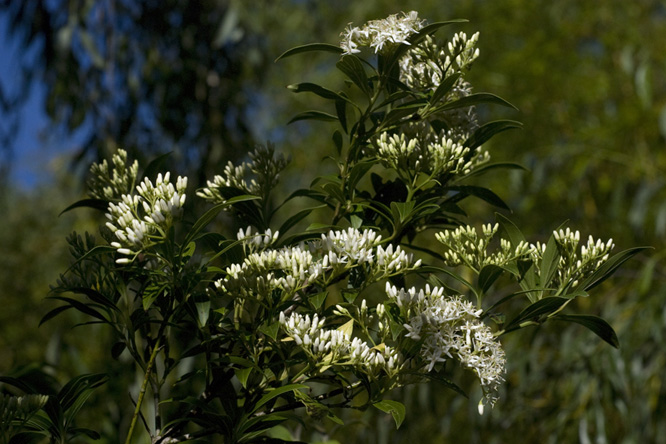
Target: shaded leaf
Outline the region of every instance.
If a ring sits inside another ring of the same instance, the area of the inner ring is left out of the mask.
[[[286,51],[276,58],[275,61],[276,62],[284,58],[292,56],[298,54],[317,51],[324,52],[328,52],[338,54],[342,54],[344,51],[339,46],[325,43],[313,43],[297,46]]]
[[[393,417],[396,424],[396,429],[398,429],[404,420],[406,412],[405,406],[401,403],[397,401],[389,400],[384,400],[373,404],[373,406],[382,411],[386,413],[390,413]]]
[[[619,348],[619,340],[613,328],[603,319],[595,316],[587,315],[560,315],[558,314],[552,318],[555,319],[576,323],[582,325],[590,330],[606,342],[615,348]]]

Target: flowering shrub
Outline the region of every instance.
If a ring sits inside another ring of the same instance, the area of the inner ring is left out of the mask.
[[[338,409],[374,407],[392,414],[398,427],[405,417],[404,405],[386,398],[393,388],[434,379],[463,394],[463,389],[449,379],[455,365],[473,372],[484,392],[479,409],[497,402],[497,388],[503,381],[506,359],[500,340],[502,334],[555,319],[583,324],[614,347],[619,343],[609,323],[593,316],[562,313],[569,304],[599,284],[640,249],[628,250],[611,257],[612,241],[590,241],[579,249],[580,233],[558,228],[546,243],[530,243],[508,219],[498,213],[496,223],[477,228],[465,224],[462,202],[473,197],[505,210],[507,205],[489,189],[467,183],[469,178],[500,168],[517,168],[514,164],[491,163],[483,144],[496,134],[520,125],[516,122],[503,120],[480,124],[474,107],[479,104],[512,105],[491,93],[474,93],[464,75],[478,55],[477,35],[454,34],[448,43],[436,40],[435,32],[456,22],[427,23],[413,11],[344,30],[341,45],[311,44],[288,50],[280,59],[312,51],[333,53],[347,86],[339,92],[310,82],[290,85],[291,91],[311,93],[330,103],[334,113],[307,110],[291,119],[334,122],[332,154],[338,168],[335,174],[315,179],[310,188],[294,191],[287,200],[300,199],[304,209],[284,217],[270,195],[288,162],[272,146],[258,147],[242,165],[230,164],[198,191],[189,190],[187,178],[155,172],[155,164],[147,165],[139,181],[139,166],[120,149],[109,166],[106,161],[91,167],[90,198],[73,205],[102,208],[108,220],[100,229],[102,240],[69,238],[75,261],[54,288],[52,298],[66,303],[47,314],[47,320],[72,307],[111,327],[118,338],[112,356],[129,355],[144,378],[126,441],[131,442],[147,391],[152,394],[154,419],[142,422],[153,443],[177,443],[220,434],[226,442],[262,442],[273,427],[294,418],[290,412],[303,407],[310,417],[342,423]],[[211,207],[198,218],[189,202],[200,197]],[[44,421],[25,419],[27,430],[50,433]],[[216,228],[221,211],[241,230]],[[185,386],[186,396],[170,397],[171,390]]]

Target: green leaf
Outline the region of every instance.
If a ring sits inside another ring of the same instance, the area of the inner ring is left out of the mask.
[[[494,135],[507,130],[514,129],[519,129],[523,127],[521,122],[509,120],[501,120],[497,121],[489,122],[476,129],[476,130],[467,140],[464,145],[473,149],[480,146],[494,136]]]
[[[500,105],[518,110],[515,106],[500,97],[490,93],[475,93],[447,103],[436,108],[434,112],[440,112],[473,106],[484,103]]]
[[[345,55],[337,62],[336,67],[341,71],[358,87],[369,97],[371,96],[372,92],[370,87],[368,78],[362,63],[356,55]]]
[[[350,189],[355,189],[357,185],[360,180],[372,167],[378,163],[378,161],[365,161],[356,163],[353,167],[349,174],[349,178],[348,183]]]
[[[290,217],[281,225],[278,231],[280,234],[284,234],[306,217],[314,210],[326,207],[326,205],[321,205],[303,210],[302,210]]]
[[[526,242],[525,237],[517,226],[510,220],[506,217],[499,213],[495,213],[497,221],[508,237],[511,244],[514,248],[518,246],[521,242]]]
[[[487,292],[495,281],[499,278],[504,271],[504,269],[496,265],[488,264],[481,269],[478,276],[478,285],[480,289],[483,293]]]
[[[307,82],[303,82],[305,83],[293,84],[286,87],[296,93],[307,92],[311,92],[323,98],[331,100],[338,101],[347,102],[354,106],[356,106],[350,99],[342,95],[331,90],[316,84]]]
[[[119,357],[126,348],[126,346],[125,342],[121,341],[115,343],[112,347],[111,352],[112,358],[117,361]]]
[[[337,330],[341,332],[346,336],[349,338],[351,338],[353,334],[354,321],[355,320],[351,319],[344,324],[338,327]]]
[[[619,348],[619,340],[613,328],[603,319],[595,316],[585,315],[561,315],[557,314],[553,319],[576,323],[577,323],[587,328],[615,348]]]
[[[373,406],[382,411],[386,413],[390,413],[393,417],[396,424],[396,429],[398,429],[402,423],[405,417],[406,411],[405,406],[401,403],[397,401],[389,400],[384,400],[373,404]]]
[[[298,54],[315,51],[335,53],[336,54],[342,54],[344,51],[339,46],[325,43],[310,43],[312,44],[301,45],[290,49],[281,54],[280,56],[275,59],[275,62],[287,57]]]
[[[554,277],[558,269],[561,255],[555,238],[551,236],[546,246],[546,250],[543,252],[542,259],[540,266],[540,279],[539,286],[541,290],[547,288]]]
[[[256,412],[264,405],[271,400],[285,393],[291,392],[297,390],[309,388],[306,384],[290,384],[271,390],[259,400],[252,410],[252,414]]]
[[[415,203],[413,200],[408,202],[391,202],[390,206],[391,210],[392,217],[396,220],[400,222],[400,224],[404,224],[410,217],[412,215]]]
[[[496,194],[489,189],[477,186],[466,185],[464,186],[452,186],[448,187],[449,190],[459,192],[448,200],[452,202],[457,202],[469,196],[474,196],[496,207],[508,210],[510,209],[506,203]]]
[[[63,312],[69,309],[73,308],[73,306],[71,305],[63,305],[65,306],[60,306],[50,311],[43,316],[39,323],[39,326]]]
[[[635,255],[652,247],[635,247],[623,251],[611,257],[597,270],[589,277],[585,281],[581,283],[581,287],[586,291],[590,290],[600,284],[607,279],[625,262]]]
[[[184,242],[184,244],[188,244],[219,214],[224,209],[237,203],[242,202],[261,199],[259,196],[249,195],[238,195],[212,207],[196,221],[188,233]]]
[[[83,313],[98,319],[106,323],[108,322],[106,318],[96,310],[90,307],[90,306],[75,299],[61,296],[49,296],[48,299],[54,299],[63,301],[67,303],[77,310]]]
[[[86,207],[95,209],[100,211],[106,213],[108,209],[109,203],[108,201],[101,199],[96,199],[90,198],[88,199],[83,199],[78,201],[64,209],[59,215],[59,216],[73,209],[77,208]]]
[[[309,297],[308,300],[315,310],[319,310],[321,308],[327,297],[328,293],[326,290],[325,292],[321,292]]]
[[[204,327],[207,323],[209,317],[211,304],[210,300],[205,300],[207,301],[195,302],[197,312],[197,316],[198,322],[200,327]]]
[[[259,331],[263,333],[267,336],[274,340],[277,340],[277,335],[279,330],[280,324],[279,322],[272,322],[274,323],[268,324],[264,323],[259,329]]]
[[[155,180],[159,173],[164,169],[164,165],[168,157],[172,156],[172,152],[168,152],[159,156],[154,159],[148,164],[144,170],[143,175],[144,178],[148,178],[152,180]]]
[[[476,176],[484,174],[489,171],[495,169],[518,169],[526,171],[528,170],[524,166],[517,163],[509,162],[499,162],[495,163],[487,164],[474,169],[469,173],[460,178],[465,179]]]
[[[338,121],[338,117],[321,111],[313,110],[301,112],[286,123],[289,124],[299,121],[304,120],[332,121]]]
[[[433,94],[429,101],[431,104],[435,104],[441,100],[447,93],[449,93],[462,74],[458,72],[451,75],[444,79],[436,89]]]
[[[526,308],[506,326],[505,331],[508,332],[520,328],[523,323],[528,321],[541,322],[542,318],[558,310],[571,299],[568,298],[556,297],[546,297],[532,304]]]
[[[243,388],[247,390],[247,381],[249,377],[249,376],[253,369],[252,367],[247,367],[249,368],[235,369],[235,374]]]

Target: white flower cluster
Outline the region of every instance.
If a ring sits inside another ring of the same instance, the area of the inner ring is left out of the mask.
[[[503,266],[512,261],[530,254],[531,248],[527,242],[521,242],[515,247],[511,246],[510,242],[505,239],[500,239],[499,250],[491,253],[487,250],[500,225],[486,224],[482,226],[482,235],[478,234],[476,228],[469,226],[460,226],[453,230],[447,230],[436,234],[435,238],[450,249],[443,254],[447,265],[454,266],[465,264],[478,272],[485,266],[490,264],[499,266]]]
[[[215,204],[225,202],[226,200],[220,188],[234,188],[247,194],[263,196],[275,186],[279,178],[279,173],[287,166],[287,160],[282,156],[275,156],[274,147],[269,143],[266,147],[260,146],[250,154],[250,162],[243,162],[236,167],[231,161],[226,166],[222,175],[215,175],[212,181],[207,181],[207,186],[197,191],[196,195]]]
[[[581,245],[578,252],[578,246],[580,242],[580,231],[572,232],[569,228],[565,230],[561,229],[553,232],[553,236],[557,243],[560,256],[555,285],[562,285],[571,282],[572,286],[576,286],[581,280],[587,277],[600,267],[608,260],[610,251],[615,247],[612,238],[605,242],[589,236],[586,245]],[[545,244],[538,242],[530,246],[530,255],[538,268],[546,248]]]
[[[404,326],[408,332],[405,336],[417,341],[423,340],[419,354],[427,364],[425,370],[432,371],[437,364],[456,357],[464,367],[470,369],[476,373],[489,400],[494,403],[494,393],[503,379],[502,375],[505,371],[505,355],[500,343],[495,337],[489,327],[478,319],[482,311],[477,309],[468,301],[463,300],[462,296],[450,297],[445,296],[443,287],[432,288],[428,285],[423,289],[418,290],[413,287],[407,290],[397,288],[387,283],[386,292],[389,297],[400,309],[402,316],[409,321]]]
[[[444,47],[437,44],[432,37],[428,36],[418,45],[410,49],[400,62],[400,78],[407,86],[424,90],[435,89],[443,80],[457,72],[462,72],[470,67],[479,55],[479,50],[476,46],[479,35],[478,31],[469,40],[463,31],[454,35],[453,39]]]
[[[455,174],[466,175],[479,165],[488,161],[489,157],[487,151],[476,150],[470,155],[470,148],[462,145],[443,135],[437,135],[431,130],[424,127],[420,131],[416,132],[413,137],[409,137],[404,133],[390,135],[384,131],[375,142],[377,154],[385,166],[392,168],[398,171],[413,171],[417,173],[423,173],[433,177],[440,177],[446,174]]]
[[[394,248],[390,245],[384,249],[379,243],[382,238],[375,232],[367,229],[362,232],[353,228],[345,230],[331,231],[317,240],[305,244],[277,249],[268,248],[249,254],[241,264],[233,264],[226,269],[226,277],[217,281],[215,285],[220,291],[237,296],[261,299],[277,288],[290,295],[315,283],[321,278],[323,285],[329,280],[354,267],[364,264],[368,266],[368,284],[406,270],[418,268],[421,263],[420,259],[414,263],[412,255],[407,253],[399,247]],[[267,233],[264,237],[264,241],[273,239]],[[255,240],[247,237],[249,243],[253,244]]]
[[[248,255],[241,264],[233,264],[226,269],[226,277],[215,282],[216,287],[221,291],[239,297],[253,297],[260,300],[268,296],[274,289],[281,289],[289,294],[293,293],[309,285],[323,273],[323,267],[321,261],[316,261],[311,252],[302,245],[298,246],[279,249],[268,249]]]
[[[138,171],[138,161],[135,160],[129,167],[127,164],[128,153],[124,150],[120,149],[112,156],[113,170],[110,172],[108,163],[106,159],[99,163],[93,163],[90,169],[90,178],[87,183],[90,195],[94,198],[108,200],[117,200],[124,194],[130,193],[136,182]]]
[[[324,328],[325,318],[320,319],[316,313],[311,319],[309,315],[293,313],[288,317],[281,311],[279,320],[288,337],[294,341],[319,367],[326,368],[330,366],[350,366],[356,371],[375,377],[384,372],[390,377],[396,375],[400,370],[403,360],[399,352],[393,348],[382,344],[372,347],[368,343],[357,337],[351,338],[350,334],[340,329],[333,330]]]
[[[110,220],[105,224],[115,235],[118,240],[110,244],[121,254],[128,256],[135,256],[155,241],[154,237],[164,237],[174,218],[180,216],[186,197],[185,192],[187,185],[187,177],[178,177],[175,188],[169,181],[171,173],[167,172],[163,177],[160,173],[154,185],[148,177],[136,188],[137,194],[125,194],[121,196],[121,203],[110,203],[106,217]],[[133,257],[125,257],[115,260],[120,264],[132,262]]]
[[[359,47],[369,47],[374,48],[375,53],[380,53],[383,49],[392,47],[398,44],[405,44],[409,45],[408,38],[424,27],[424,21],[420,20],[416,11],[411,12],[392,15],[384,19],[368,21],[363,27],[352,27],[350,23],[347,28],[341,35],[342,40],[339,46],[344,50],[344,54],[351,54],[360,52]]]

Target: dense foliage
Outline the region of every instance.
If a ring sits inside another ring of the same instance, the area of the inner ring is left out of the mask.
[[[466,225],[464,204],[473,197],[502,209],[509,209],[500,197],[482,185],[486,172],[520,167],[511,163],[491,163],[485,144],[496,134],[521,125],[509,119],[480,123],[475,106],[485,104],[512,106],[492,93],[474,93],[465,75],[478,55],[478,34],[455,33],[448,41],[437,40],[437,32],[461,21],[426,23],[413,11],[345,29],[340,45],[310,44],[287,50],[280,59],[317,51],[338,58],[335,68],[344,76],[345,87],[338,91],[308,82],[289,86],[296,93],[309,93],[330,104],[330,111],[306,110],[291,119],[334,122],[328,157],[337,172],[316,178],[309,188],[296,190],[277,206],[271,196],[287,162],[270,144],[256,148],[248,162],[229,165],[193,195],[213,205],[199,216],[186,178],[159,171],[165,155],[143,168],[123,150],[91,168],[88,198],[67,208],[92,207],[103,211],[108,221],[100,228],[101,244],[91,235],[68,237],[74,261],[52,290],[51,298],[65,303],[45,314],[43,323],[73,308],[90,318],[85,324],[107,324],[114,334],[111,357],[137,369],[143,382],[131,395],[136,406],[125,440],[131,443],[141,422],[152,443],[179,442],[221,436],[224,442],[294,441],[282,424],[306,423],[296,409],[304,408],[310,418],[342,424],[338,411],[373,407],[391,414],[399,428],[405,416],[405,405],[386,396],[397,388],[433,379],[463,396],[466,391],[452,379],[457,367],[472,371],[484,393],[477,410],[496,402],[507,360],[499,338],[510,332],[556,320],[583,325],[615,347],[619,342],[611,326],[599,317],[568,312],[572,301],[586,296],[642,248],[636,248],[611,256],[613,241],[581,240],[579,232],[558,227],[546,242],[528,242],[512,221],[497,213],[497,224]],[[23,427],[22,440],[49,436],[52,442],[66,442],[76,436],[99,437],[96,431],[77,427],[73,420],[93,390],[108,380],[105,374],[88,374],[73,379],[56,393],[41,393],[20,377],[2,377],[3,382],[26,394],[5,397],[3,427]],[[309,200],[298,212],[275,222],[293,200]],[[227,225],[243,226],[233,238],[215,222],[224,210]]]

